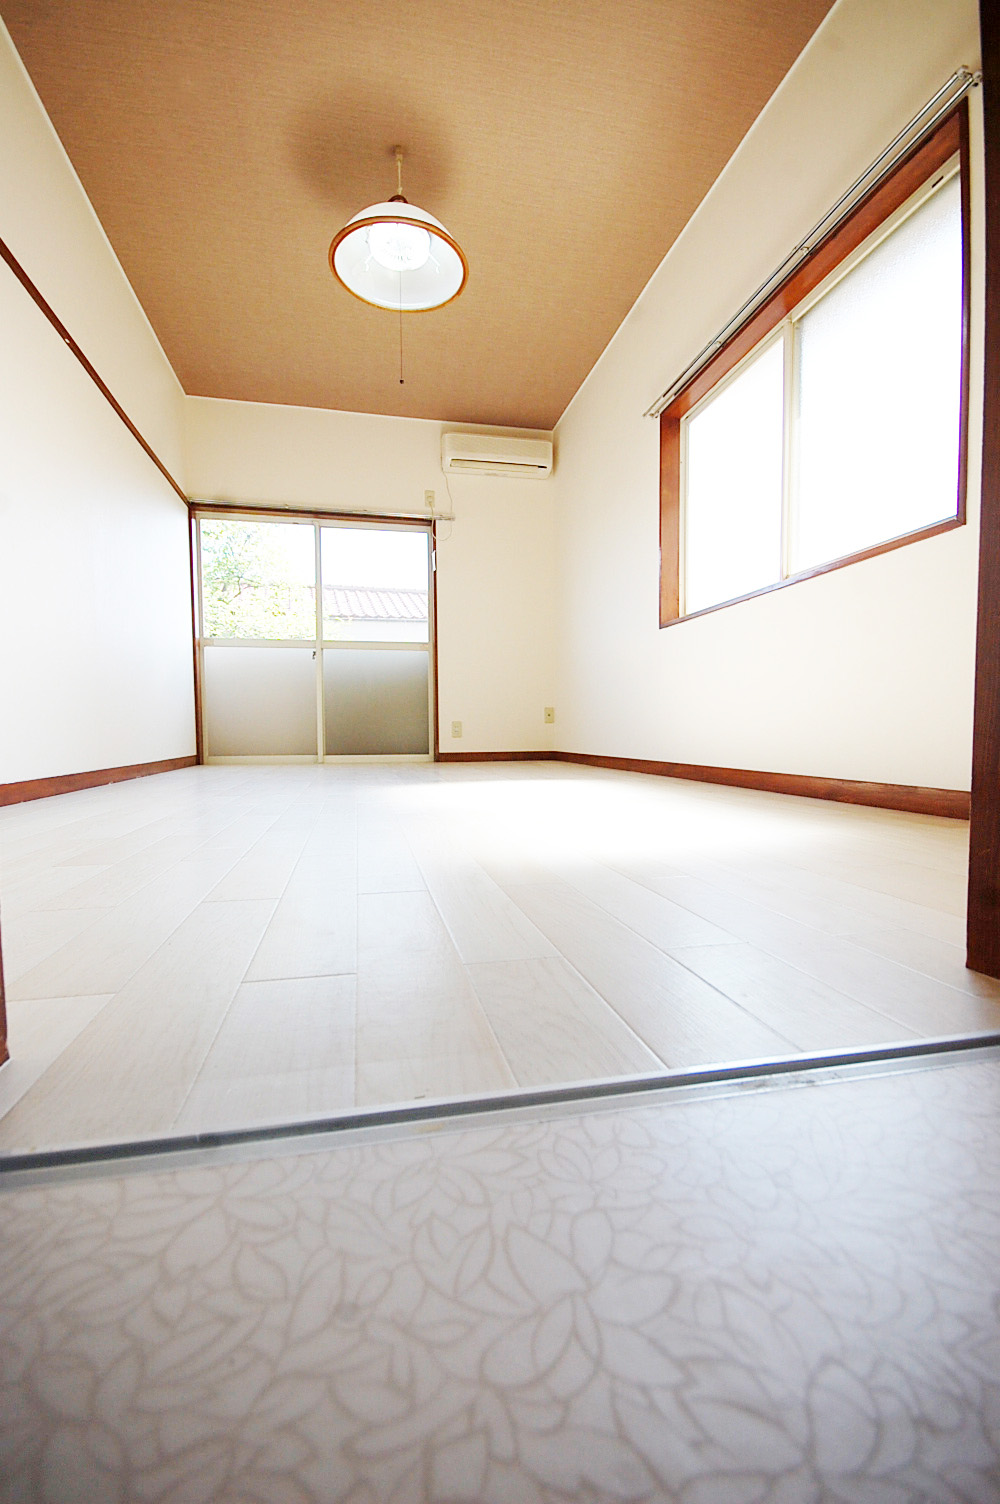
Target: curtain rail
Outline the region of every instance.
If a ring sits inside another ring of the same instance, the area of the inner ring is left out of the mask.
[[[662,412],[718,351],[757,311],[771,294],[832,230],[845,220],[865,195],[886,178],[905,154],[921,141],[966,94],[981,82],[982,74],[963,67],[958,69],[885,148],[711,340],[698,353],[675,380],[645,412],[644,417],[658,418]]]

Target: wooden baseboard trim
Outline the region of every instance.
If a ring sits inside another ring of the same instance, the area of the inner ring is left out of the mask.
[[[444,763],[473,763],[526,761],[558,761],[770,792],[959,819],[969,819],[970,795],[966,791],[816,777],[812,776],[547,750],[523,751],[439,752],[437,760]],[[78,790],[195,766],[198,758],[192,756],[0,785],[0,807]]]
[[[556,753],[558,760],[581,764],[810,798],[814,798],[956,819],[969,819],[970,795],[967,791],[828,778],[743,769],[573,753]]]
[[[545,751],[500,751],[478,752],[438,752],[436,760],[440,762],[463,763],[509,761],[540,761],[559,760],[563,754],[547,750]]]
[[[84,789],[191,767],[197,765],[197,756],[189,756],[152,762],[9,783],[0,785],[0,807]]]
[[[557,751],[439,753],[438,760],[443,762],[558,761],[757,790],[964,820],[969,820],[970,795],[967,791],[837,779],[743,769]]]

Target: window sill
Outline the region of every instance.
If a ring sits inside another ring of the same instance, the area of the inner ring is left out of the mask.
[[[880,555],[904,546],[930,538],[965,525],[966,519],[964,513],[833,561],[804,570],[756,590],[682,615],[660,618],[660,629],[690,621],[774,592],[807,580]]]

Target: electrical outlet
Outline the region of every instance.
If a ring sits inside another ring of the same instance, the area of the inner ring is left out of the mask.
[[[433,511],[435,500],[435,490],[425,490],[424,495],[424,501],[425,505],[429,510]]]
[[[544,707],[544,724],[553,724],[555,719],[555,712],[554,707]]]
[[[461,738],[463,733],[462,730],[462,722],[459,720],[454,720],[451,724],[451,734],[452,738]]]

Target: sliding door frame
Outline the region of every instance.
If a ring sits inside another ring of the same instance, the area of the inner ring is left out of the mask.
[[[213,765],[429,762],[437,760],[439,747],[438,714],[436,602],[436,519],[393,513],[327,512],[294,508],[192,502],[189,507],[198,763]],[[316,591],[315,639],[208,639],[202,630],[204,620],[200,536],[201,519],[285,522],[313,526]],[[204,741],[204,648],[224,644],[229,647],[313,648],[316,662],[316,752],[309,754],[264,755],[240,757],[212,756]],[[426,533],[428,542],[428,642],[324,642],[323,634],[322,576],[321,561],[323,527],[362,527],[373,531],[411,529]],[[428,747],[426,753],[400,754],[326,754],[324,652],[328,649],[334,653],[340,648],[364,651],[413,651],[426,653],[428,666]]]

